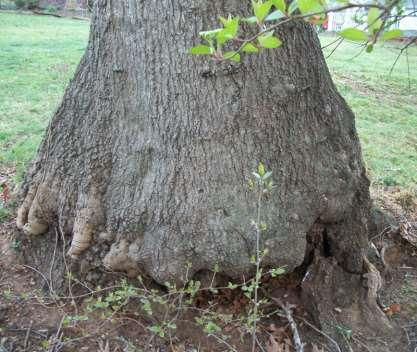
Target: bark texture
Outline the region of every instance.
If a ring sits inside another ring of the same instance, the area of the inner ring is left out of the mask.
[[[56,272],[73,262],[92,279],[101,266],[114,271],[124,271],[133,276],[141,272],[148,274],[159,282],[184,280],[187,261],[192,263],[192,273],[211,269],[217,264],[223,274],[233,277],[249,274],[253,269],[249,259],[254,253],[255,239],[249,227],[256,210],[256,196],[248,190],[247,181],[260,160],[273,172],[273,178],[277,187],[263,205],[262,217],[268,228],[262,239],[269,252],[265,264],[273,266],[286,265],[289,271],[301,265],[308,250],[306,235],[318,223],[323,229],[323,251],[348,272],[362,274],[369,210],[368,184],[352,113],[332,82],[314,29],[302,21],[285,25],[277,33],[284,43],[281,48],[243,57],[242,63],[216,63],[188,55],[187,50],[198,42],[198,32],[214,26],[218,15],[237,14],[248,15],[248,2],[239,0],[161,0],[157,2],[140,0],[97,0],[88,48],[50,125],[22,189],[23,202],[18,215],[18,225],[27,235],[27,257],[41,269]],[[57,240],[62,237],[71,241],[66,250],[75,261],[56,254],[62,249]]]

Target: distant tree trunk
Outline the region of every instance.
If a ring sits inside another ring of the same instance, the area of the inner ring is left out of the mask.
[[[19,210],[17,224],[27,234],[26,255],[29,261],[47,273],[53,266],[54,284],[59,285],[63,277],[64,262],[55,249],[57,239],[70,239],[69,253],[81,272],[91,279],[97,278],[102,267],[134,276],[143,271],[159,282],[183,280],[187,261],[192,264],[192,274],[211,269],[217,264],[223,274],[235,279],[251,273],[255,239],[249,227],[256,210],[255,196],[248,190],[247,181],[260,160],[272,171],[276,188],[263,206],[262,217],[268,228],[262,239],[269,252],[264,264],[274,266],[286,265],[288,272],[311,261],[311,251],[307,244],[307,235],[314,228],[320,227],[321,255],[333,258],[345,272],[362,274],[369,207],[368,180],[366,176],[352,113],[332,82],[314,28],[303,21],[284,25],[277,34],[285,42],[281,48],[243,57],[242,63],[217,63],[188,55],[186,50],[197,43],[199,31],[212,27],[219,14],[248,14],[248,2],[239,0],[219,1],[182,0],[176,1],[100,0],[96,2],[88,48],[46,133],[36,159],[27,174],[22,190],[23,202]]]

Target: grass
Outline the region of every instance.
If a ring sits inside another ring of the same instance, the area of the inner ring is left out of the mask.
[[[397,43],[387,43],[383,45],[377,45],[371,54],[363,53],[357,56],[361,49],[356,44],[343,42],[340,46],[327,60],[334,80],[339,90],[351,107],[355,114],[357,127],[361,139],[365,161],[372,181],[377,184],[388,185],[398,185],[411,187],[417,185],[417,46],[410,47],[408,51],[408,65],[406,54],[400,57],[391,74],[388,74],[398,55],[401,46]],[[335,36],[323,35],[321,38],[323,46],[335,40]],[[324,50],[325,55],[329,55],[334,45]]]
[[[20,14],[0,13],[0,163],[0,167],[17,167],[18,171],[22,170],[24,166],[33,156],[40,141],[46,126],[58,105],[66,85],[71,77],[85,49],[87,41],[89,26],[87,22],[76,20]]]
[[[86,45],[89,27],[88,22],[42,16],[7,13],[0,13],[0,168],[17,167],[18,175],[33,156],[39,143],[46,125],[59,103],[66,85],[72,76]],[[328,60],[329,67],[338,88],[356,114],[358,131],[362,142],[365,160],[373,182],[377,184],[411,186],[417,183],[417,47],[410,48],[408,55],[410,75],[405,55],[401,57],[391,75],[389,71],[398,53],[398,44],[377,45],[374,52],[355,57],[359,50],[356,44],[343,43]],[[333,41],[334,37],[324,34],[321,38],[324,45]],[[324,53],[329,53],[332,48],[327,48]]]

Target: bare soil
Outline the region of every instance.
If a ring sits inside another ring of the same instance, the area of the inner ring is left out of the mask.
[[[250,351],[250,338],[241,322],[233,321],[223,325],[220,335],[228,335],[227,344],[204,332],[195,323],[196,314],[192,311],[186,312],[178,319],[175,336],[158,337],[148,329],[151,323],[146,317],[137,314],[134,300],[121,312],[115,312],[105,315],[98,312],[86,313],[87,298],[99,294],[88,294],[92,288],[87,289],[79,282],[66,297],[57,297],[46,284],[41,289],[38,284],[40,275],[47,281],[48,273],[38,273],[36,269],[25,266],[19,255],[19,244],[15,239],[16,230],[13,216],[0,225],[0,352],[29,351],[98,351],[102,352],[123,351]],[[372,236],[373,246],[368,256],[380,271],[385,284],[379,295],[380,303],[398,335],[402,348],[397,351],[417,352],[417,204],[414,197],[397,188],[374,190],[373,196],[376,204],[392,216],[393,223]],[[319,327],[314,326],[312,317],[308,315],[300,298],[300,277],[295,274],[274,279],[266,278],[262,285],[268,296],[276,297],[295,306],[294,315],[300,331],[302,341],[307,342],[306,351],[332,351],[332,342],[321,334]],[[278,308],[271,300],[264,309],[271,316],[263,318],[259,325],[259,339],[267,352],[293,352],[293,335],[287,320],[277,314]],[[201,310],[214,303],[218,312],[236,317],[248,311],[248,301],[241,292],[224,289],[216,293],[197,294],[193,303],[195,311]],[[351,351],[375,351],[372,347],[374,341],[360,331],[349,331],[349,327],[341,327],[341,332],[346,339]],[[66,323],[64,317],[82,317],[88,315],[88,319]],[[379,343],[391,344],[381,335]],[[76,297],[87,292],[86,297]],[[100,288],[102,293],[106,292],[106,288]],[[336,320],[339,312],[335,311]],[[108,282],[110,286],[116,282]]]

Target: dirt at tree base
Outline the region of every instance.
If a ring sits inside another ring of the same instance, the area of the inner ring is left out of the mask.
[[[385,310],[384,317],[391,329],[386,326],[372,326],[371,321],[362,321],[363,329],[355,329],[345,323],[349,320],[361,324],[361,310],[356,305],[359,296],[367,291],[357,291],[358,297],[347,297],[343,295],[343,287],[332,286],[332,273],[340,270],[332,258],[315,257],[315,264],[310,267],[310,276],[304,277],[300,291],[300,277],[294,274],[264,281],[263,286],[271,297],[278,297],[295,305],[294,316],[297,317],[302,340],[307,343],[306,351],[337,351],[336,345],[317,331],[336,329],[340,334],[338,341],[342,351],[373,351],[394,350],[398,352],[414,352],[417,344],[417,249],[406,240],[404,231],[408,231],[408,236],[415,236],[417,212],[405,211],[398,205],[400,190],[392,190],[377,194],[376,203],[387,211],[398,224],[370,236],[374,245],[370,250],[369,260],[380,272],[385,286],[378,292],[378,301],[381,308]],[[13,235],[16,230],[14,220],[2,223],[0,230],[0,246],[2,254],[0,260],[0,351],[7,351],[154,351],[226,351],[225,347],[194,324],[195,314],[185,313],[177,328],[177,334],[170,339],[156,337],[148,329],[150,321],[134,314],[135,309],[133,302],[124,313],[104,318],[97,313],[88,314],[88,319],[63,325],[63,316],[83,316],[87,305],[84,299],[54,299],[45,285],[41,290],[38,284],[40,275],[35,269],[24,266],[19,260],[19,244]],[[261,321],[259,339],[263,342],[267,352],[292,351],[292,336],[286,320],[275,313]],[[194,300],[195,307],[204,307],[208,301],[215,301],[220,312],[237,315],[245,313],[248,303],[244,296],[224,290],[217,294],[200,295]],[[241,325],[230,323],[222,327],[230,337],[229,343],[241,351],[249,351],[250,342]],[[320,292],[319,301],[314,302],[316,292],[313,283],[320,279],[328,289]],[[345,285],[363,285],[362,281],[354,275],[346,275]],[[74,296],[87,291],[76,284],[71,292]],[[54,338],[65,345],[53,350],[51,342]],[[349,301],[352,308],[346,310],[337,306],[348,306],[345,301]],[[276,313],[277,306],[272,306],[266,309]],[[320,308],[319,312],[312,310],[313,303]],[[325,320],[329,326],[317,328]],[[331,296],[333,307],[325,299]],[[369,325],[374,330],[370,334]],[[115,280],[107,285],[115,284]]]

